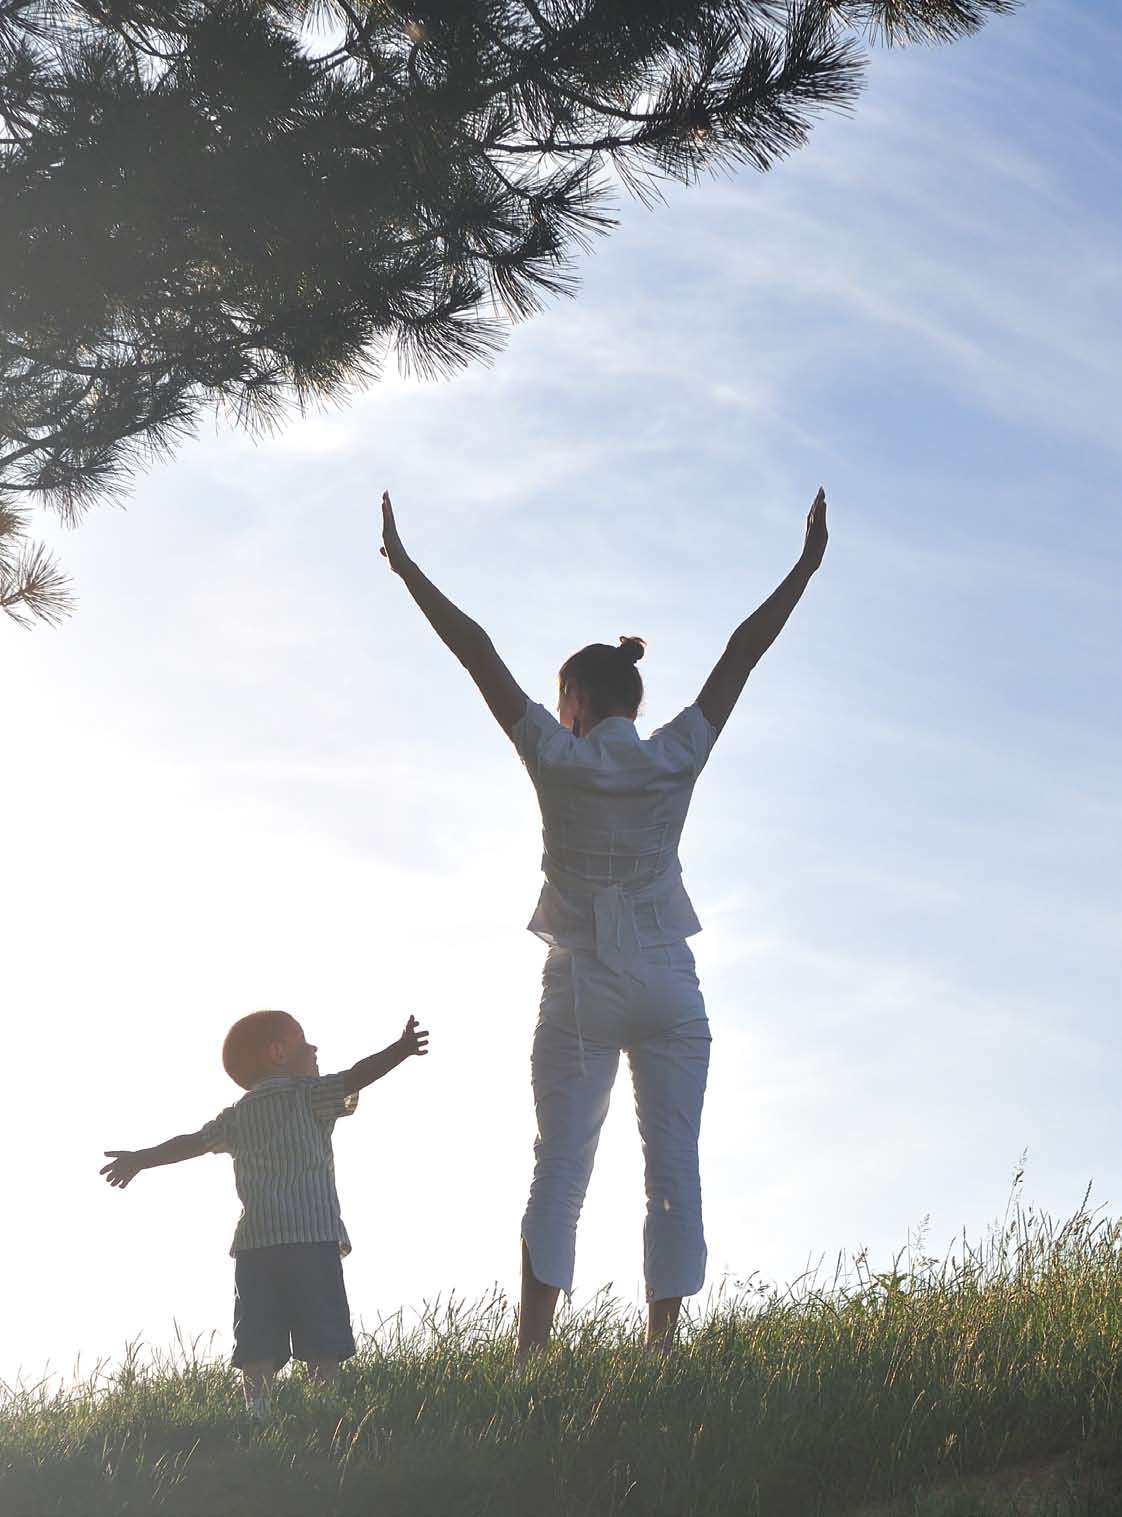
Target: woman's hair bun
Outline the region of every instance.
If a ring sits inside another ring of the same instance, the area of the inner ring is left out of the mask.
[[[646,645],[642,638],[631,636],[621,636],[619,651],[628,662],[635,664],[643,657]]]

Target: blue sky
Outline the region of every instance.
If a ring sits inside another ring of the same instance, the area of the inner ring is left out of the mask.
[[[497,365],[433,387],[396,378],[259,444],[219,426],[143,477],[124,512],[102,508],[74,534],[42,524],[78,580],[82,606],[62,631],[0,635],[9,795],[3,896],[13,1231],[0,1379],[113,1354],[138,1334],[157,1344],[229,1326],[234,1192],[225,1159],[143,1175],[121,1196],[96,1177],[102,1148],[143,1145],[198,1126],[234,1096],[216,1055],[226,1025],[253,1006],[281,1005],[299,1014],[329,1069],[386,1044],[413,1010],[433,1029],[433,1054],[374,1087],[337,1137],[340,1188],[355,1249],[347,1270],[353,1308],[366,1323],[436,1295],[513,1288],[533,1129],[527,1067],[542,949],[523,929],[536,894],[538,839],[532,792],[501,732],[376,555],[375,503],[389,485],[407,546],[439,584],[482,620],[526,689],[549,703],[557,664],[578,645],[628,632],[647,636],[648,727],[691,701],[734,625],[791,567],[818,483],[829,492],[832,540],[824,569],[747,689],[698,790],[682,856],[705,931],[695,944],[716,1041],[702,1150],[712,1280],[793,1279],[812,1261],[864,1248],[885,1264],[925,1221],[931,1252],[1000,1215],[1022,1151],[1029,1200],[1063,1214],[1085,1190],[1114,1214],[1122,1203],[1118,1108],[1119,708],[1119,107],[1111,72],[1122,30],[1108,8],[1037,1],[956,49],[877,54],[856,116],[820,125],[806,150],[770,174],[706,181],[651,212],[625,203],[622,228],[584,262],[582,294],[517,330]],[[630,1094],[621,1076],[581,1229],[576,1301],[604,1286],[638,1300],[642,1192]]]

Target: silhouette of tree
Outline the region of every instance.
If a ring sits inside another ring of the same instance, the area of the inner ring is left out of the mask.
[[[388,354],[421,376],[444,375],[497,350],[506,325],[573,287],[573,255],[613,224],[610,192],[615,182],[646,198],[666,179],[691,182],[703,172],[746,164],[763,171],[804,142],[818,112],[854,105],[869,43],[955,40],[1016,3],[1009,0],[626,0],[88,0],[0,0],[0,606],[20,619],[55,618],[66,610],[66,583],[47,553],[24,543],[22,501],[46,505],[71,524],[94,499],[120,491],[145,458],[169,450],[210,404],[258,429],[277,423],[287,405],[336,395],[376,377]]]

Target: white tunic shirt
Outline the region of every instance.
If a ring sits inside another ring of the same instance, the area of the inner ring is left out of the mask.
[[[701,930],[683,883],[677,849],[694,787],[718,734],[695,703],[646,739],[639,738],[634,722],[620,715],[603,719],[585,737],[576,738],[538,703],[531,703],[510,734],[537,790],[542,815],[545,883],[528,929],[550,944],[593,951],[607,967],[642,979],[641,949],[676,942]]]

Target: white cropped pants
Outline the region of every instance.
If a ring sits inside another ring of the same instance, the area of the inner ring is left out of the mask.
[[[608,970],[591,952],[551,947],[545,964],[540,1015],[533,1042],[532,1077],[538,1129],[534,1175],[521,1231],[537,1281],[572,1292],[576,1230],[622,1050],[628,1054],[644,1157],[647,1205],[644,1229],[644,1271],[648,1301],[695,1294],[704,1283],[706,1252],[702,1225],[698,1140],[710,1053],[710,1033],[691,949],[682,941],[669,946],[641,950],[644,981]]]

